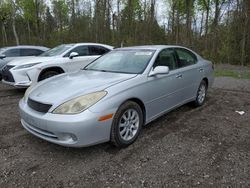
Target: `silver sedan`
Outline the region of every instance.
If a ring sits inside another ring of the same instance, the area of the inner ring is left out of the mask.
[[[204,59],[196,53],[189,49],[179,46],[165,46],[146,46],[132,47],[117,49],[103,56],[92,63],[79,72],[64,74],[54,77],[32,86],[27,90],[24,97],[19,103],[21,118],[21,122],[24,128],[34,135],[50,142],[65,146],[74,147],[82,147],[110,141],[115,145],[120,147],[127,146],[134,142],[138,137],[141,131],[143,125],[147,124],[166,113],[186,103],[192,102],[196,106],[200,106],[204,104],[207,93],[207,89],[213,84],[213,66],[211,62]]]

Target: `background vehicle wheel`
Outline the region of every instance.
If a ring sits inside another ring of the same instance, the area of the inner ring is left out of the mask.
[[[202,80],[198,89],[196,99],[193,104],[194,104],[195,108],[196,107],[202,106],[205,102],[205,101],[207,94],[207,85],[206,81]]]
[[[59,72],[51,70],[50,70],[48,71],[47,71],[43,73],[42,74],[40,77],[39,81],[41,81],[54,76],[60,74]]]
[[[131,101],[127,101],[129,102],[124,103],[118,110],[114,117],[111,130],[111,143],[118,147],[123,147],[127,146],[131,144],[136,140],[140,133],[142,128],[143,120],[143,115],[142,111],[140,107],[137,103]]]

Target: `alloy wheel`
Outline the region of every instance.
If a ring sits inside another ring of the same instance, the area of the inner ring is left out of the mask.
[[[119,124],[119,133],[122,139],[126,141],[128,141],[132,140],[135,136],[137,134],[140,122],[140,120],[138,112],[134,109],[128,109],[128,110],[124,112],[120,119]]]

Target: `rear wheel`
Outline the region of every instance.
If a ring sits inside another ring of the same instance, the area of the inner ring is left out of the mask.
[[[205,80],[201,80],[203,81],[201,82],[197,92],[196,100],[194,101],[194,105],[197,107],[202,106],[205,102],[207,94],[207,84]]]
[[[127,101],[129,102],[124,103],[118,110],[113,120],[111,131],[111,141],[115,146],[120,147],[125,147],[133,143],[138,137],[141,131],[143,122],[143,114],[141,109],[139,105],[136,103],[132,101]]]
[[[48,70],[50,71],[47,71],[43,73],[42,74],[40,77],[39,81],[41,81],[54,76],[60,74],[59,72],[52,70]]]

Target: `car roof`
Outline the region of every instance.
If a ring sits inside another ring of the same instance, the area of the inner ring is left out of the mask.
[[[186,47],[175,45],[144,45],[140,46],[133,46],[129,47],[117,48],[116,50],[122,49],[126,50],[127,48],[127,50],[138,49],[153,50],[161,50],[167,48],[186,48]]]
[[[75,43],[61,44],[62,45],[68,45],[77,46],[84,45],[97,46],[101,46],[105,47],[109,49],[113,49],[114,47],[109,45],[100,43],[95,43],[88,42],[84,43]]]
[[[49,49],[49,48],[43,46],[39,46],[27,45],[16,45],[18,46],[13,46],[3,47],[2,49],[6,50],[7,49],[23,48],[28,48],[37,49],[45,51]]]
[[[113,49],[116,50],[149,50],[160,51],[167,48],[181,48],[186,49],[196,55],[198,59],[202,59],[202,58],[199,54],[192,50],[186,47],[178,45],[143,45],[141,46],[133,46],[129,47],[119,48]]]
[[[111,49],[115,48],[114,47],[106,44],[98,43],[76,43],[76,45],[86,45],[97,46],[101,46]]]

